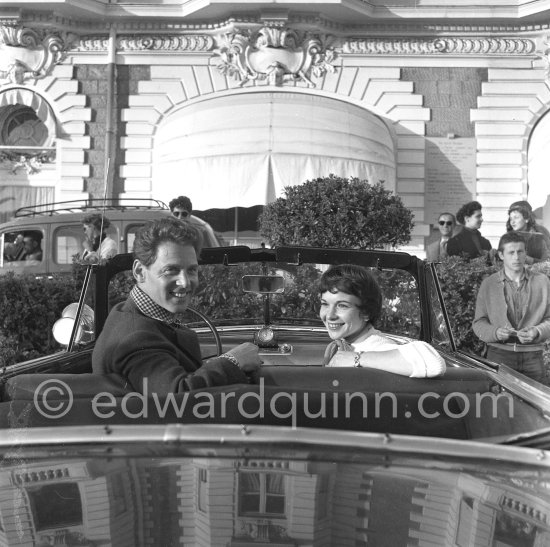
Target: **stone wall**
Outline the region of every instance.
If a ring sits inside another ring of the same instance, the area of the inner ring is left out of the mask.
[[[481,95],[482,83],[488,81],[488,70],[483,68],[449,67],[433,67],[429,68],[403,68],[402,73],[402,80],[414,82],[415,93],[424,96],[423,106],[431,110],[431,119],[426,124],[426,137],[445,137],[449,134],[453,134],[457,137],[474,137],[474,126],[470,120],[470,110],[477,107],[477,98]]]
[[[86,97],[86,104],[91,110],[90,120],[86,122],[86,133],[90,138],[90,147],[85,154],[85,162],[89,167],[89,176],[84,179],[84,190],[89,193],[91,198],[102,198],[105,190],[105,154],[108,108],[108,96],[109,90],[108,75],[109,65],[93,65],[80,65],[75,68],[75,78],[78,82],[80,93]],[[124,182],[119,175],[119,167],[125,163],[124,153],[121,148],[120,138],[126,134],[126,122],[121,121],[121,109],[128,108],[129,96],[137,92],[138,82],[150,80],[150,67],[141,65],[117,65],[115,75],[115,89],[113,109],[111,113],[113,126],[113,145],[111,151],[111,164],[110,169],[113,178],[112,189],[113,198],[124,191]]]

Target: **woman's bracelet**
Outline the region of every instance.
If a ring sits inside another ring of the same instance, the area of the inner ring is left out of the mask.
[[[354,366],[359,368],[363,367],[362,366],[360,362],[360,359],[363,352],[360,351],[355,353],[354,362]]]
[[[239,362],[237,358],[233,355],[228,353],[224,353],[219,356],[227,359],[231,362],[238,367],[239,367]]]

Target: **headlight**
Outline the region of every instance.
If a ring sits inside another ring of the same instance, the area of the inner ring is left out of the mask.
[[[71,334],[73,329],[78,308],[78,303],[71,303],[63,310],[61,319],[56,321],[52,329],[53,336],[58,343],[65,346],[69,345]],[[75,339],[75,343],[87,343],[93,341],[94,337],[94,312],[88,305],[84,305],[81,314],[79,324]]]

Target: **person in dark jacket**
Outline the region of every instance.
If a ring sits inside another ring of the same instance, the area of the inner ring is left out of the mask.
[[[440,237],[435,241],[429,244],[426,249],[426,259],[429,261],[437,261],[447,257],[447,245],[456,227],[456,217],[452,214],[447,212],[443,212],[439,215],[438,222],[438,229],[440,233]]]
[[[118,374],[127,379],[133,389],[142,393],[164,395],[209,387],[249,382],[245,372],[253,372],[261,364],[257,346],[251,343],[244,343],[203,364],[198,339],[194,332],[180,324],[182,314],[188,307],[192,296],[198,285],[198,260],[201,238],[196,227],[172,217],[152,221],[138,232],[134,244],[134,256],[133,273],[136,283],[127,300],[114,306],[95,345],[92,357],[93,372],[100,374]]]
[[[513,231],[519,234],[524,238],[526,246],[526,264],[531,264],[544,261],[550,259],[550,252],[543,233],[540,231],[534,216],[530,209],[522,205],[517,204],[511,206],[508,212],[508,219],[506,225],[507,232]]]
[[[479,257],[489,253],[492,248],[491,243],[485,238],[481,236],[479,229],[483,221],[482,211],[482,207],[480,203],[476,201],[471,201],[462,206],[457,213],[456,218],[464,226],[462,230],[448,241],[447,246],[447,252],[449,256],[463,256],[471,259]]]
[[[545,241],[548,248],[550,249],[550,231],[543,225],[538,223],[534,214],[533,209],[531,205],[528,201],[523,200],[521,201],[517,201],[512,203],[509,208],[509,211],[518,206],[527,209],[533,217],[535,221],[534,229],[539,233],[541,233]]]

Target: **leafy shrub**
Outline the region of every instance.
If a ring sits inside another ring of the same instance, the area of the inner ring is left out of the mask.
[[[438,267],[438,271],[441,282],[443,295],[457,345],[461,349],[480,354],[484,345],[472,331],[472,323],[474,318],[477,294],[482,280],[499,269],[499,265],[489,265],[486,258],[482,257],[470,260],[456,256],[444,258]]]
[[[262,297],[254,294],[246,294],[242,292],[241,279],[244,274],[262,274],[262,264],[249,264],[244,267],[240,265],[230,267],[219,265],[202,267],[199,274],[200,287],[193,299],[192,306],[212,319],[247,318],[259,322],[263,316],[263,310]],[[296,269],[288,268],[293,277],[292,282],[286,283],[284,297],[273,294],[270,298],[270,312],[273,318],[281,317],[304,318],[317,318],[316,304],[318,299],[316,287],[316,281],[319,275],[318,270],[312,265],[306,265]],[[282,274],[289,279],[279,268],[272,267],[269,274]]]
[[[59,348],[53,337],[51,330],[56,320],[60,318],[63,308],[78,299],[80,288],[73,277],[61,274],[50,278],[36,278],[32,275],[15,275],[11,272],[0,277],[0,306],[2,313],[0,320],[0,360],[3,366],[51,353]]]
[[[391,191],[385,189],[382,182],[370,185],[364,180],[331,176],[307,181],[300,185],[284,189],[285,197],[278,198],[275,202],[266,205],[260,219],[260,234],[272,245],[309,245],[319,247],[364,248],[382,248],[386,246],[394,247],[408,243],[413,225],[413,213],[403,205],[400,197],[393,195]]]

